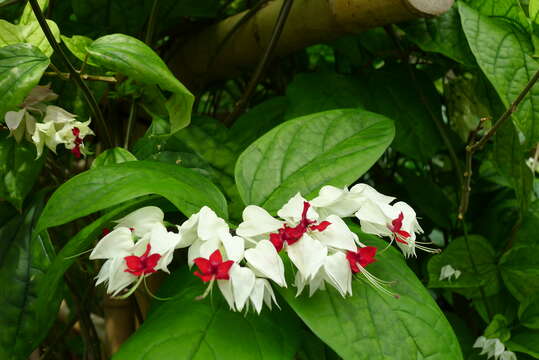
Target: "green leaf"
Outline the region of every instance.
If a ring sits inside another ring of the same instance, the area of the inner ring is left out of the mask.
[[[368,270],[377,277],[390,281],[396,281],[390,290],[399,294],[399,299],[380,293],[368,284],[358,280],[353,280],[353,296],[344,299],[331,287],[326,291],[319,291],[311,297],[304,295],[296,298],[294,288],[280,289],[282,295],[311,330],[344,359],[446,359],[457,360],[462,359],[458,341],[449,323],[428,292],[408,267],[400,254],[393,248],[377,255],[378,261],[368,266]],[[384,248],[388,243],[370,236],[368,242],[363,235],[361,239],[369,245]]]
[[[171,276],[160,290],[160,296],[174,296],[171,300],[157,304],[143,324],[122,346],[113,359],[118,360],[156,359],[169,360],[194,359],[217,359],[222,360],[293,359],[299,345],[300,333],[300,323],[295,315],[286,307],[281,310],[276,309],[272,311],[264,310],[261,315],[251,314],[246,315],[230,311],[218,290],[214,289],[213,299],[198,301],[194,299],[205,291],[205,285],[188,271],[186,265]]]
[[[152,49],[142,42],[132,37],[121,34],[113,34],[99,38],[86,48],[94,62],[106,68],[125,74],[133,79],[146,84],[156,84],[163,90],[169,91],[173,93],[166,104],[169,114],[169,118],[172,134],[189,124],[194,97],[170,71],[166,65]]]
[[[506,286],[514,297],[522,303],[539,292],[539,244],[526,246],[518,246],[514,247],[504,254],[500,260],[499,265],[502,277]]]
[[[359,82],[350,77],[330,72],[321,72],[323,73],[303,74],[297,75],[287,88],[286,95],[289,104],[285,115],[285,119],[290,119],[305,115],[323,111],[344,108],[354,108],[363,106],[364,90]]]
[[[536,296],[526,299],[520,304],[518,312],[518,316],[521,324],[529,328],[534,329],[539,329],[539,296]]]
[[[213,209],[219,216],[227,217],[226,202],[221,192],[208,180],[194,171],[177,166],[162,163],[143,161],[133,161],[119,164],[102,166],[82,173],[67,181],[54,192],[48,202],[40,218],[37,228],[38,233],[50,227],[64,224],[68,222],[143,195],[152,194],[157,194],[166,198],[187,216],[197,212],[202,206],[206,205]]]
[[[514,246],[526,245],[535,244],[539,245],[539,239],[536,235],[539,227],[539,201],[535,200],[530,206],[527,213],[524,214],[520,228],[518,230],[516,240]]]
[[[32,188],[40,173],[44,162],[43,158],[35,159],[36,152],[34,144],[24,141],[19,144],[17,144],[13,137],[7,137],[8,132],[1,132],[0,137],[0,197],[6,199],[12,203],[17,209],[21,210],[23,201]]]
[[[432,288],[448,288],[465,296],[474,298],[481,296],[478,288],[482,286],[487,296],[495,294],[499,291],[500,287],[496,266],[495,252],[487,240],[478,235],[468,235],[469,249],[467,245],[465,237],[459,237],[453,240],[444,251],[440,254],[431,258],[428,263],[429,282],[428,286]],[[441,268],[446,265],[450,265],[456,270],[462,271],[458,279],[451,278],[451,280],[439,280]]]
[[[0,237],[7,246],[0,255],[0,285],[3,289],[0,293],[0,320],[2,327],[0,334],[0,359],[26,359],[34,349],[47,334],[47,329],[56,316],[55,305],[59,305],[59,293],[55,291],[50,291],[51,300],[44,309],[44,314],[39,314],[36,297],[37,287],[50,264],[52,246],[47,235],[32,237],[32,230],[36,222],[42,207],[43,200],[41,199],[31,206],[24,214],[14,218],[0,229]],[[48,322],[36,321],[36,316],[44,315]]]
[[[408,171],[402,171],[403,184],[410,198],[414,199],[414,204],[424,216],[428,218],[439,227],[448,230],[451,228],[451,219],[454,218],[455,205],[446,195],[441,188],[428,177],[424,176],[420,176]]]
[[[37,85],[42,75],[49,64],[49,58],[44,55],[39,49],[29,44],[16,44],[0,48],[0,100],[0,120],[3,120],[6,112],[17,108],[23,101],[32,88]]]
[[[61,38],[64,43],[71,53],[78,59],[82,62],[86,61],[90,65],[95,66],[99,65],[95,63],[89,58],[87,48],[92,44],[93,40],[90,38],[85,36],[75,35],[71,37],[63,36],[62,34]]]
[[[276,127],[249,146],[240,156],[236,164],[235,173],[236,183],[241,196],[245,204],[256,204],[264,207],[269,211],[276,211],[291,197],[298,192],[308,197],[321,187],[329,184],[340,187],[352,184],[375,163],[392,141],[394,134],[393,122],[383,116],[362,110],[336,110],[313,114],[288,121]]]
[[[488,18],[462,2],[459,2],[459,9],[463,28],[470,46],[481,69],[496,89],[503,103],[507,107],[515,100],[531,78],[539,69],[539,64],[529,55],[533,53],[533,47],[526,35],[519,32],[516,28],[500,19]],[[539,87],[534,87],[519,106],[511,118],[520,132],[524,134],[528,145],[537,143],[539,139]]]
[[[487,327],[484,332],[484,336],[489,339],[496,338],[500,339],[501,342],[505,343],[511,336],[509,328],[509,323],[505,317],[500,314],[496,314],[490,323]]]
[[[54,51],[52,47],[48,41],[35,17],[33,21],[27,24],[14,25],[4,20],[0,20],[0,47],[24,42],[35,46],[41,50],[46,56],[50,57]],[[60,32],[58,27],[54,21],[50,20],[46,20],[57,42],[60,40]]]
[[[500,174],[502,175],[515,191],[516,197],[518,201],[521,213],[525,213],[528,209],[533,188],[534,175],[525,162],[526,155],[525,150],[520,143],[518,134],[512,123],[507,123],[497,130],[494,140],[495,140],[493,151],[494,159],[494,163]]]
[[[364,80],[365,94],[364,92],[365,109],[387,116],[395,122],[396,133],[392,147],[412,158],[424,161],[432,158],[438,150],[443,147],[443,142],[436,127],[433,116],[442,122],[441,105],[440,98],[432,82],[425,73],[415,70],[413,78],[405,66],[382,67],[384,68],[373,72]]]
[[[26,25],[34,21],[36,21],[35,18],[32,8],[29,2],[27,2],[20,19],[19,24]],[[48,0],[37,0],[38,4],[42,11],[45,11],[48,6],[49,2]]]
[[[114,147],[116,148],[108,149],[95,158],[95,159],[92,163],[91,168],[102,167],[100,166],[122,163],[132,161],[137,161],[137,158],[127,150],[123,148],[119,147]]]
[[[443,14],[432,18],[424,18],[420,19],[400,25],[404,30],[409,38],[420,47],[423,51],[440,53],[462,64],[473,65],[474,59],[469,47],[468,47],[464,33],[463,33],[457,7],[453,6],[450,10]]]
[[[537,359],[539,358],[539,343],[537,340],[539,337],[539,331],[527,330],[521,330],[513,333],[511,338],[505,345],[512,351],[520,352],[528,354],[532,356]]]

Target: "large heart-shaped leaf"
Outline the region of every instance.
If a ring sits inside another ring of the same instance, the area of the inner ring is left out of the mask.
[[[518,28],[503,20],[490,18],[473,9],[464,2],[459,2],[459,9],[463,28],[471,49],[481,69],[494,86],[505,106],[509,106],[517,97],[519,93],[523,90],[528,82],[539,69],[539,65],[531,56],[533,52],[533,47],[526,34],[521,33]],[[528,144],[536,144],[539,139],[539,87],[534,87],[516,110],[512,118],[515,125],[524,135]]]
[[[169,118],[172,134],[189,124],[194,97],[171,72],[166,65],[154,51],[140,40],[123,34],[104,35],[86,48],[94,62],[104,67],[124,74],[135,80],[148,84],[156,84],[162,89],[173,93],[166,104],[169,114]]]
[[[25,97],[33,87],[37,85],[43,73],[49,64],[49,58],[42,53],[39,49],[29,44],[20,43],[0,48],[0,118],[3,122],[4,116],[7,111],[16,109],[23,101]]]
[[[14,218],[0,229],[0,237],[3,243],[3,250],[0,254],[0,285],[3,290],[0,293],[0,322],[2,326],[0,333],[0,359],[25,359],[46,335],[50,320],[54,320],[56,311],[55,306],[59,304],[58,292],[50,290],[50,300],[43,309],[47,315],[47,323],[36,321],[39,312],[37,306],[37,288],[50,264],[52,246],[46,232],[42,236],[32,237],[32,231],[40,212],[43,202],[38,200],[25,213]]]
[[[113,359],[118,360],[127,359],[131,360],[146,359],[177,360],[187,359],[224,360],[233,360],[292,359],[299,346],[300,334],[299,319],[284,305],[282,310],[275,309],[271,312],[265,309],[261,315],[250,314],[246,315],[230,311],[219,293],[212,294],[214,298],[198,301],[194,299],[203,293],[205,286],[184,267],[173,274],[162,287],[160,295],[173,296],[171,300],[162,303],[152,310],[142,326],[120,349]]]
[[[295,289],[291,288],[279,291],[310,329],[345,360],[357,359],[366,360],[404,359],[457,360],[462,359],[459,343],[449,323],[426,289],[407,266],[400,254],[394,248],[378,255],[378,262],[368,266],[368,270],[382,279],[395,281],[395,285],[389,289],[399,294],[399,299],[379,292],[369,285],[359,280],[353,280],[353,293],[352,297],[342,298],[333,288],[318,292],[310,298],[304,295],[295,298]],[[361,235],[362,240],[371,245],[383,248],[388,244],[379,239]]]
[[[119,164],[108,165],[84,172],[66,182],[55,191],[49,200],[40,218],[36,231],[40,232],[49,227],[60,225],[81,217],[143,195],[152,194],[157,194],[166,198],[188,217],[205,205],[209,206],[221,216],[227,218],[226,202],[221,192],[210,182],[204,177],[192,170],[169,164],[144,161],[133,161]]]
[[[328,184],[341,187],[352,183],[372,166],[390,144],[394,135],[394,127],[392,121],[383,116],[359,109],[345,109],[328,111],[309,115],[288,121],[275,128],[250,145],[240,156],[236,164],[235,173],[236,183],[244,203],[261,205],[269,211],[275,211],[297,192],[301,192],[305,196],[311,195],[322,186]]]

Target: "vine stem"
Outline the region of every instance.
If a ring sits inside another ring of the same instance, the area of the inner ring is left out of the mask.
[[[240,115],[248,104],[249,100],[253,94],[260,79],[276,47],[293,4],[293,0],[285,0],[280,10],[276,21],[273,30],[270,40],[249,82],[245,91],[236,104],[235,108],[225,120],[225,125],[229,125],[234,121],[236,117]]]
[[[481,119],[477,129],[473,132],[468,145],[466,147],[466,168],[463,174],[464,181],[458,213],[458,219],[463,220],[468,208],[471,189],[472,161],[473,154],[487,143],[489,139],[493,137],[497,131],[512,115],[517,109],[519,105],[530,91],[539,79],[539,71],[537,71],[529,81],[525,87],[513,102],[500,117],[486,134],[476,141],[475,136],[477,132],[482,126],[485,119]]]
[[[125,137],[124,142],[124,147],[127,151],[128,150],[130,138],[133,126],[134,120],[136,116],[136,100],[133,98],[131,101],[130,111],[129,115],[128,120]]]
[[[37,0],[29,0],[29,2],[36,18],[50,45],[63,61],[68,69],[70,76],[81,90],[82,91],[86,101],[90,107],[94,116],[105,134],[106,140],[111,148],[113,144],[111,135],[95,98],[86,84],[70,62],[62,49],[56,41],[48,25],[39,5]]]
[[[159,0],[154,0],[152,6],[149,18],[146,32],[145,37],[145,42],[150,48],[153,41],[153,38],[155,26],[155,22],[157,13],[158,5]]]
[[[82,79],[92,81],[101,81],[105,82],[116,83],[117,81],[116,77],[104,76],[97,75],[83,74],[81,72],[80,76]],[[57,76],[63,79],[67,80],[71,78],[71,73],[53,71],[51,72],[45,72],[44,75],[47,76]]]

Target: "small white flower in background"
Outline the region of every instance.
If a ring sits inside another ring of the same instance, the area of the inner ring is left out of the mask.
[[[22,110],[16,111],[8,111],[5,115],[5,123],[17,142],[20,142],[24,135],[29,142],[35,130],[36,119],[30,112],[38,113],[41,115],[44,113],[46,106],[43,102],[55,100],[58,96],[50,89],[50,85],[44,86],[37,86],[32,89],[20,106]]]
[[[50,105],[46,107],[46,113],[42,123],[36,123],[35,130],[31,140],[36,144],[38,158],[42,154],[44,146],[47,146],[51,151],[56,152],[56,148],[58,144],[64,144],[78,159],[84,152],[84,145],[83,140],[86,135],[94,135],[93,131],[89,128],[90,120],[83,122],[76,121],[76,115],[70,113],[59,107]]]
[[[284,248],[292,262],[298,269],[305,281],[310,281],[315,277],[322,266],[330,250],[355,250],[358,240],[357,235],[350,231],[341,218],[334,214],[322,219],[309,203],[298,193],[287,202],[277,213],[283,221],[275,219],[265,210],[259,207],[251,205],[246,208],[243,213],[243,221],[237,228],[237,234],[245,238],[253,244],[255,244],[263,239],[270,241],[278,252]]]
[[[449,266],[449,264],[442,267],[440,273],[439,280],[441,281],[446,280],[446,279],[450,281],[452,277],[456,280],[460,277],[462,271],[454,269],[450,264]]]
[[[496,360],[517,360],[516,356],[513,352],[505,350],[505,345],[497,338],[493,339],[489,339],[481,335],[476,341],[473,346],[474,348],[478,348],[482,349],[480,355],[487,355],[488,360],[493,357]]]
[[[167,267],[172,260],[173,252],[181,238],[179,234],[167,231],[162,221],[158,222],[152,222],[151,226],[144,222],[140,214],[156,214],[162,210],[154,207],[146,207],[138,210],[128,215],[121,220],[139,228],[146,226],[145,231],[136,233],[134,227],[116,226],[114,230],[105,235],[97,244],[90,255],[90,260],[101,259],[106,260],[99,272],[96,285],[106,282],[108,283],[107,292],[114,297],[127,287],[133,283],[141,280],[146,276],[159,270],[169,272]]]
[[[244,239],[238,236],[232,236],[225,220],[217,216],[215,212],[205,205],[199,212],[193,215],[179,227],[179,232],[182,238],[181,242],[178,244],[178,248],[189,247],[188,252],[188,262],[189,266],[193,266],[195,258],[207,258],[217,250],[223,251],[228,259],[237,262],[242,260],[244,255]]]
[[[532,157],[531,157],[526,160],[526,164],[532,171],[533,172],[539,172],[539,162],[536,162],[534,158]]]

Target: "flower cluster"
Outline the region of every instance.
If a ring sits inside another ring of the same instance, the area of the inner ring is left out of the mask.
[[[395,199],[381,194],[367,184],[359,184],[349,190],[326,186],[320,190],[319,196],[309,201],[298,193],[277,211],[277,219],[261,207],[250,205],[243,210],[243,220],[235,231],[231,231],[227,222],[208,207],[203,207],[172,232],[165,228],[162,211],[155,207],[142,208],[119,220],[115,228],[101,239],[89,258],[106,260],[97,277],[97,283],[108,282],[108,293],[115,296],[134,283],[124,296],[131,294],[145,277],[158,270],[166,271],[176,248],[187,248],[187,260],[189,267],[196,267],[194,274],[208,286],[200,298],[204,298],[216,285],[232,310],[239,311],[253,309],[259,314],[264,303],[270,308],[276,301],[271,282],[280,287],[286,287],[284,253],[295,268],[293,283],[299,296],[308,285],[310,296],[329,285],[335,288],[343,297],[352,295],[352,280],[354,276],[360,277],[382,292],[393,295],[386,287],[390,283],[379,279],[365,268],[376,260],[377,248],[363,244],[342,218],[356,216],[364,232],[388,237],[396,242],[406,256],[415,255],[416,248],[434,251],[415,242],[416,234],[422,232],[412,208],[403,202],[392,203]]]
[[[85,136],[94,134],[89,127],[90,121],[82,122],[76,120],[76,115],[72,114],[57,106],[51,105],[46,105],[45,102],[55,100],[58,96],[47,86],[35,86],[30,92],[21,105],[21,110],[17,111],[8,111],[5,115],[5,121],[8,128],[15,139],[19,143],[24,136],[28,141],[35,143],[37,150],[37,157],[41,156],[44,146],[55,152],[58,144],[62,144],[73,153],[76,158],[80,158],[84,151],[84,144],[83,140]],[[36,116],[42,118],[42,122],[36,122]]]
[[[497,338],[489,339],[481,335],[475,342],[473,346],[475,348],[479,348],[483,351],[479,355],[487,355],[488,360],[493,357],[496,360],[515,360],[517,359],[516,355],[512,352],[505,349],[505,345]]]
[[[461,271],[453,268],[450,264],[443,266],[440,271],[439,281],[440,280],[441,281],[446,280],[446,279],[450,281],[452,277],[456,280],[460,277],[461,273]]]

